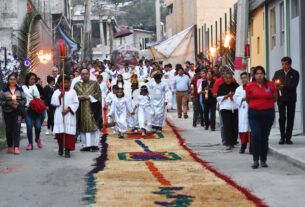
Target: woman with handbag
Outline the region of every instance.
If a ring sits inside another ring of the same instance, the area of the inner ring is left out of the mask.
[[[27,128],[27,135],[29,143],[29,144],[26,149],[27,150],[33,150],[33,131],[32,129],[34,124],[35,132],[35,141],[37,144],[38,148],[42,148],[42,144],[40,139],[40,135],[42,124],[43,123],[42,119],[44,116],[45,110],[45,106],[42,102],[40,98],[40,94],[36,85],[35,84],[37,78],[36,74],[35,74],[31,72],[26,75],[25,81],[25,85],[23,86],[22,87],[24,91],[26,98],[26,102],[27,112],[25,118],[25,120]]]
[[[0,95],[0,104],[3,108],[4,119],[6,126],[6,133],[8,148],[8,153],[20,154],[19,148],[20,136],[20,130],[22,117],[21,110],[24,105],[25,105],[26,101],[25,95],[21,87],[17,85],[17,77],[16,73],[13,73],[8,76],[8,84],[1,90]]]

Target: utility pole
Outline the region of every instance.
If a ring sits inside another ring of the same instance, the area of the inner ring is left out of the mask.
[[[156,16],[156,33],[157,41],[161,41],[162,40],[161,33],[161,22],[160,7],[160,0],[155,0],[155,4]]]
[[[248,63],[248,59],[245,57],[244,50],[244,46],[248,41],[248,36],[249,8],[249,0],[239,0],[238,2],[237,15],[236,35],[236,57],[242,57],[243,59],[243,63]],[[240,80],[240,76],[241,72],[245,72],[241,70],[235,70],[235,76],[236,80]]]
[[[90,45],[91,39],[91,34],[90,36],[91,30],[90,12],[90,6],[91,1],[90,0],[86,0],[85,3],[85,9],[84,26],[83,35],[82,50],[82,54],[81,56],[83,61],[85,58],[89,58],[90,54],[90,49],[91,43]]]

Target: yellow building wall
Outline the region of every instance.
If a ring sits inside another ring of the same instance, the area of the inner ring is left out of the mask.
[[[251,32],[250,36],[251,42],[250,40],[251,48],[251,55],[250,53],[251,59],[251,67],[254,67],[259,65],[264,67],[265,69],[265,45],[264,16],[264,8],[262,7],[260,8],[259,8],[253,13],[251,21]]]

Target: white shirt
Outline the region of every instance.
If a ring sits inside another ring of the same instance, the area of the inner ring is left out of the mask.
[[[23,85],[22,88],[24,91],[26,97],[27,103],[26,101],[26,106],[28,107],[30,102],[35,98],[40,98],[40,94],[36,85],[34,84],[35,85],[29,86]]]

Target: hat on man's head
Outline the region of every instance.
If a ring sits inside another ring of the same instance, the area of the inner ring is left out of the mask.
[[[186,61],[185,64],[190,64],[190,61]]]

